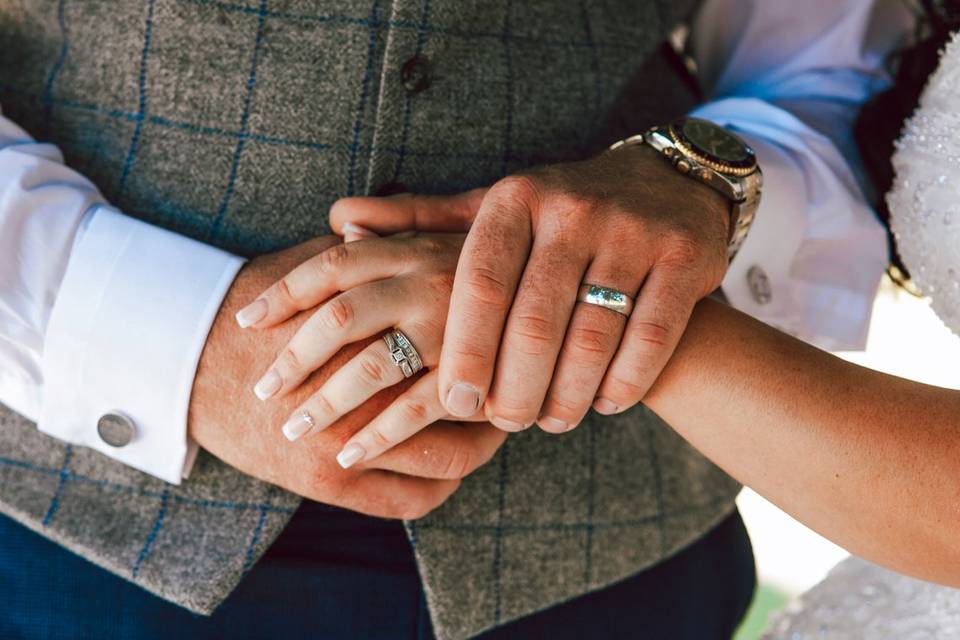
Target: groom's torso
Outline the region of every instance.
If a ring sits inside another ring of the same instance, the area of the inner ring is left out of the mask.
[[[239,0],[235,3],[200,0],[0,0],[0,100],[5,114],[36,136],[59,143],[71,165],[92,178],[113,202],[132,215],[246,255],[275,250],[328,231],[327,208],[338,196],[395,191],[452,192],[484,184],[531,164],[583,157],[601,137],[620,96],[664,35],[694,4],[672,0],[577,2],[569,0],[359,0],[319,2]],[[453,636],[471,633],[623,578],[684,547],[729,513],[737,486],[644,409],[611,419],[588,418],[581,429],[560,438],[531,432],[511,437],[493,462],[465,482],[462,490],[437,512],[409,527],[439,634]],[[110,483],[144,487],[153,481],[89,452],[79,452],[89,482],[75,494],[95,520],[114,518],[117,511],[143,512],[152,545],[143,559],[143,541],[135,535],[93,536],[89,518],[31,516],[38,497],[36,467],[56,469],[59,446],[11,417],[2,434],[2,509],[98,562],[190,607],[204,610],[217,602],[242,571],[283,525],[291,500],[273,493],[273,503],[286,506],[258,519],[253,542],[240,535],[235,552],[225,540],[191,540],[192,571],[178,569],[185,561],[162,537],[176,523],[179,492],[203,490],[204,499],[262,504],[266,489],[207,458],[184,488],[97,494]],[[631,103],[634,123],[651,124],[685,109],[675,76],[666,73],[645,78],[648,90]],[[222,511],[203,509],[182,515],[181,527],[217,527]],[[160,527],[138,502],[166,495]],[[51,489],[69,501],[71,476]]]

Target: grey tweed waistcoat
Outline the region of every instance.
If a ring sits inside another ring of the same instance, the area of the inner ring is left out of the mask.
[[[337,197],[396,189],[438,193],[482,185],[530,164],[582,157],[600,143],[679,113],[690,104],[676,79],[651,56],[666,33],[691,10],[694,0],[233,0],[0,0],[0,98],[5,114],[39,138],[58,143],[71,165],[94,180],[109,199],[131,215],[248,256],[281,248],[328,231],[326,210]],[[738,486],[642,407],[611,419],[592,415],[574,433],[556,438],[534,430],[510,437],[492,462],[468,479],[454,497],[432,515],[407,525],[439,637],[462,638],[620,580],[682,549],[731,512]],[[0,407],[0,510],[114,573],[189,609],[208,614],[222,601],[283,528],[299,500],[202,454],[189,481],[176,488],[98,455],[42,436],[27,421]],[[630,94],[630,80],[646,69],[646,89]]]

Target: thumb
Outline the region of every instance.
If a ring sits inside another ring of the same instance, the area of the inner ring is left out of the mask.
[[[487,189],[480,188],[450,196],[423,195],[406,193],[381,198],[375,197],[353,197],[340,199],[333,204],[330,211],[330,223],[333,230],[341,236],[344,232],[344,225],[348,223],[379,234],[389,234],[409,230],[441,232],[467,232],[470,227]]]

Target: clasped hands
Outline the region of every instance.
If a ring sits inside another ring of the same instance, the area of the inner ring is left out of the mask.
[[[695,303],[718,286],[726,269],[727,205],[718,194],[679,175],[652,150],[639,146],[579,162],[546,166],[504,179],[492,186],[452,196],[397,195],[385,198],[349,198],[338,201],[331,210],[331,227],[347,236],[346,244],[327,237],[253,262],[242,271],[221,309],[201,360],[191,404],[190,431],[199,444],[243,471],[321,501],[385,517],[417,518],[439,505],[456,489],[460,480],[491,458],[508,433],[535,425],[557,434],[576,428],[591,407],[603,414],[619,413],[640,402],[671,355]],[[406,381],[380,337],[393,327],[402,330],[416,347],[426,368],[421,375]],[[629,319],[613,311],[575,301],[581,283],[597,284],[633,295],[637,303]],[[221,423],[216,411],[224,394],[244,394],[246,430]],[[226,363],[238,353],[248,361]]]

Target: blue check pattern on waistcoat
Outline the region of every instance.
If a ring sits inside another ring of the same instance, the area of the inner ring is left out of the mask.
[[[92,178],[110,200],[132,215],[245,255],[261,254],[328,231],[325,212],[334,199],[401,183],[414,192],[452,192],[480,185],[532,164],[582,157],[602,143],[609,120],[628,113],[626,129],[662,120],[686,108],[667,73],[619,107],[616,101],[665,32],[689,10],[693,2],[607,0],[600,2],[553,0],[348,0],[343,2],[168,0],[0,0],[0,101],[6,115],[38,137],[58,143],[71,165]],[[456,496],[428,518],[408,524],[438,635],[461,638],[616,581],[661,560],[690,543],[730,512],[738,485],[691,449],[649,412],[641,408],[611,419],[590,416],[579,430],[560,439],[532,432],[510,437],[494,461],[469,478]],[[50,440],[12,412],[0,412],[0,509],[105,568],[195,611],[210,611],[226,596],[283,528],[299,499],[202,455],[189,481],[175,488],[88,451]],[[430,61],[431,86],[421,93],[404,88],[399,71],[412,58]]]

